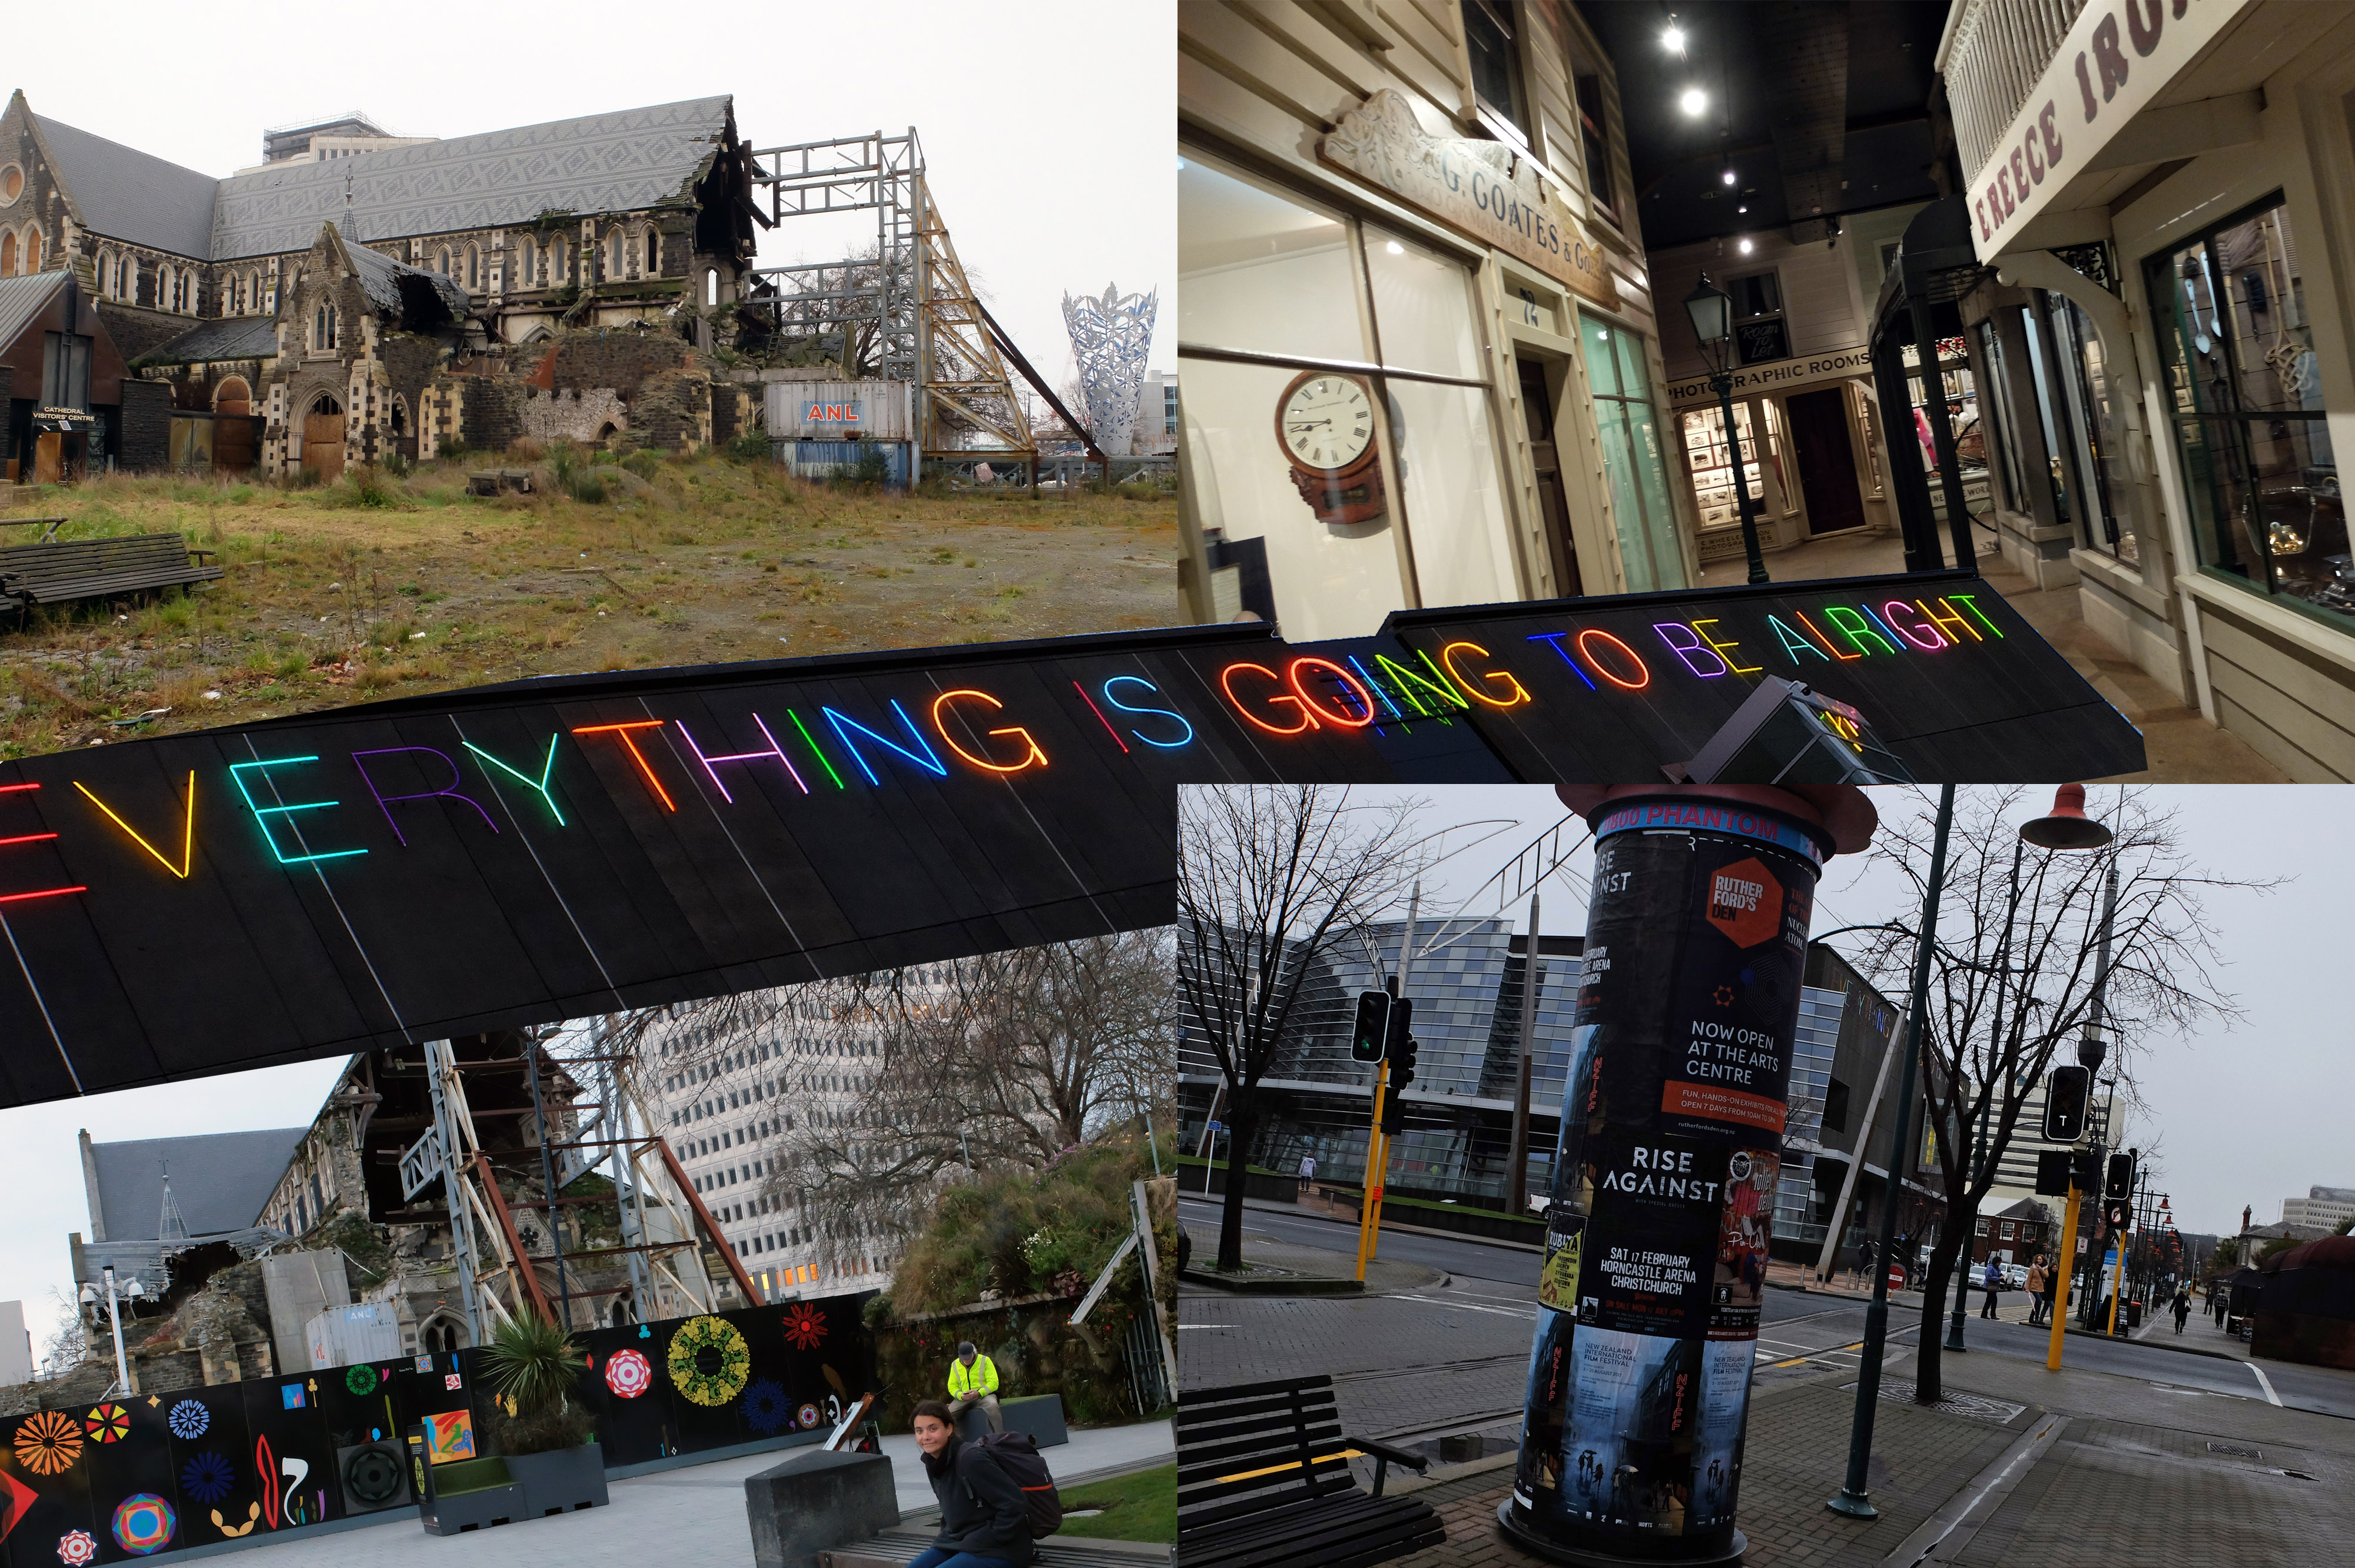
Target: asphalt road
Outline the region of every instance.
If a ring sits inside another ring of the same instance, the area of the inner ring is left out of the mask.
[[[2064,1365],[2127,1377],[2192,1394],[2252,1399],[2346,1418],[2355,1418],[2355,1372],[2270,1361],[2254,1363],[2190,1353],[2130,1340],[2114,1341],[2073,1335],[2064,1340]],[[1445,1320],[1476,1312],[1504,1335],[1534,1320],[1533,1298],[1540,1259],[1535,1253],[1471,1239],[1383,1232],[1380,1255],[1439,1267],[1454,1277],[1448,1286],[1396,1298]],[[1864,1301],[1772,1288],[1766,1293],[1755,1376],[1761,1383],[1832,1367],[1855,1367],[1867,1316]],[[2046,1330],[1978,1319],[1974,1303],[1965,1329],[1968,1352],[2043,1361],[2050,1342]],[[1353,1249],[1356,1227],[1348,1222],[1254,1208],[1246,1211],[1248,1224],[1286,1241],[1345,1250]],[[1903,1294],[1891,1299],[1888,1338],[1893,1351],[1907,1351],[1919,1339],[1920,1297]],[[1180,1201],[1180,1213],[1199,1249],[1214,1245],[1219,1206],[1188,1199]]]

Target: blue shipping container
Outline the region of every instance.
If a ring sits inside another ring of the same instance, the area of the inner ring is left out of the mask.
[[[838,440],[787,440],[773,441],[776,458],[799,477],[820,480],[852,476],[869,454],[879,453],[884,458],[887,471],[886,483],[892,488],[906,488],[910,482],[910,446],[907,442]]]

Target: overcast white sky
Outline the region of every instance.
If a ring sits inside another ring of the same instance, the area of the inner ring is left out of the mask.
[[[10,6],[5,90],[22,87],[36,112],[218,177],[261,161],[262,130],[361,111],[396,134],[447,137],[707,95],[733,94],[738,132],[761,148],[915,126],[926,154],[931,188],[967,271],[1017,344],[1060,391],[1073,363],[1060,306],[1063,294],[1159,291],[1162,310],[1150,364],[1175,368],[1175,0],[1027,0],[1009,5],[904,0],[876,6],[794,5],[670,10],[583,0],[551,13],[451,12],[431,26],[365,6],[312,7],[293,26],[282,8],[235,0],[189,10],[136,0],[97,21],[74,6]],[[762,264],[836,259],[847,252],[803,218],[759,234]]]
[[[2147,1038],[2140,1073],[2150,1119],[2124,1121],[2122,1142],[2147,1147],[2163,1135],[2158,1178],[2184,1231],[2233,1234],[2246,1203],[2259,1224],[2279,1220],[2284,1197],[2303,1195],[2313,1183],[2355,1187],[2355,1139],[2347,1131],[2350,1091],[2355,1091],[2355,1034],[2345,988],[2345,889],[2355,883],[2355,788],[2181,786],[2149,789],[2153,804],[2180,811],[2182,839],[2194,863],[2230,877],[2292,879],[2269,895],[2223,889],[2205,899],[2215,924],[2219,981],[2246,1012],[2236,1028],[2213,1027],[2184,1038]],[[1567,814],[1549,787],[1359,789],[1355,798],[1371,804],[1395,794],[1428,800],[1424,829],[1502,818],[1520,826],[1451,857],[1425,889],[1425,916],[1456,911],[1512,855]],[[1820,884],[1814,927],[1818,931],[1919,913],[1896,874],[1864,856],[1833,861]],[[1582,849],[1540,892],[1541,927],[1548,933],[1582,933],[1591,849]],[[1878,808],[1890,818],[1934,802],[1934,792],[1873,790]],[[1463,910],[1466,915],[1495,916],[1500,907],[1493,888]],[[2021,821],[2048,809],[2050,794],[2037,791]],[[1508,911],[1518,931],[1526,916],[1526,895]],[[2094,791],[2097,815],[2115,792]],[[1449,849],[1475,835],[1460,832],[1443,841]],[[1854,952],[1854,938],[1834,943]]]

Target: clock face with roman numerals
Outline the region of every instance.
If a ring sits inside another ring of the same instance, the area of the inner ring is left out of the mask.
[[[1293,385],[1279,408],[1278,433],[1288,457],[1302,467],[1337,472],[1354,467],[1363,459],[1373,440],[1373,408],[1366,387],[1352,377],[1337,375],[1312,375]]]

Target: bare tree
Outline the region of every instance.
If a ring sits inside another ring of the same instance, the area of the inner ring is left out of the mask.
[[[1407,834],[1420,801],[1394,801],[1375,808],[1352,802],[1347,788],[1307,786],[1197,787],[1179,791],[1178,982],[1183,1020],[1215,1056],[1222,1076],[1223,1118],[1232,1127],[1217,1267],[1240,1270],[1243,1195],[1258,1113],[1258,1092],[1310,977],[1398,901],[1429,860]]]
[[[37,1376],[51,1379],[62,1376],[82,1362],[88,1352],[88,1331],[78,1299],[62,1287],[51,1286],[50,1296],[56,1314],[55,1326],[44,1342]]]
[[[1971,790],[1953,823],[1923,1033],[1923,1086],[1948,1216],[1933,1251],[1923,1300],[1916,1397],[1927,1404],[1940,1397],[1940,1316],[1960,1256],[2023,1112],[2065,1045],[2091,1027],[2105,886],[2114,869],[2119,877],[2102,1033],[2112,1044],[2106,1067],[2133,1103],[2136,1063],[2148,1053],[2147,1038],[2242,1016],[2237,1002],[2219,986],[2214,929],[2200,902],[2208,889],[2275,886],[2221,876],[2194,866],[2180,844],[2176,815],[2124,789],[2104,818],[2115,837],[2098,852],[2020,849],[2016,829],[2037,807],[2031,789]],[[1926,887],[1934,811],[1926,800],[1908,821],[1884,820],[1872,853],[1913,884],[1916,910]],[[1898,921],[1878,930],[1857,967],[1881,985],[1908,986],[1917,944],[1913,925]]]
[[[809,1103],[794,1118],[768,1185],[773,1197],[801,1211],[826,1255],[865,1255],[856,1244],[877,1237],[903,1242],[923,1227],[940,1186],[966,1171],[1010,1164],[1040,1166],[1113,1124],[1143,1114],[1167,1127],[1175,1107],[1171,934],[1167,929],[1114,935],[981,956],[939,966],[936,983],[910,986],[900,974],[865,977],[825,986],[832,1046],[847,1053],[852,1097],[837,1104]]]

